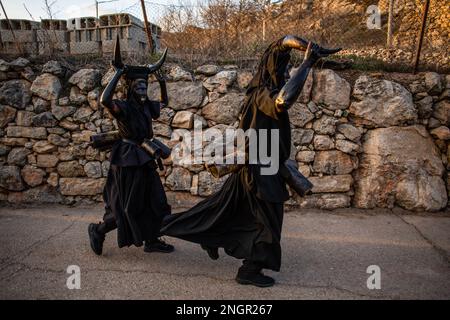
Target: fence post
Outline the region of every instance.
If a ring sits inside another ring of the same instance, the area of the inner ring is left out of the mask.
[[[8,17],[4,7],[2,1],[0,0],[0,4],[3,12],[8,23],[8,25],[12,34],[14,41],[16,44],[17,49],[19,54],[23,54],[22,49],[20,44],[17,40],[15,33],[13,29],[10,21]]]
[[[426,27],[426,25],[428,14],[430,4],[430,0],[426,0],[425,3],[423,10],[422,22],[419,34],[419,41],[417,47],[414,63],[414,67],[413,72],[415,75],[417,72],[420,60],[420,56],[423,42],[424,34]]]
[[[387,45],[389,48],[392,47],[393,43],[392,44],[393,32],[393,23],[394,5],[394,0],[390,0],[389,3],[389,11],[388,26]]]
[[[149,44],[150,53],[153,54],[154,52],[152,37],[151,31],[151,27],[149,24],[146,11],[145,2],[144,0],[141,0],[141,4],[143,13],[145,27],[145,31],[147,35],[148,44]]]

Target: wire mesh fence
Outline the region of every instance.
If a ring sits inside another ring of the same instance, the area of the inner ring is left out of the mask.
[[[253,65],[269,43],[286,34],[295,34],[325,46],[345,48],[339,59],[354,61],[354,65],[364,68],[388,68],[410,70],[415,54],[425,0],[380,0],[374,4],[374,0],[287,0],[281,1],[259,0],[183,0],[167,2],[155,0],[144,2],[150,22],[149,28],[152,36],[152,47],[159,51],[165,47],[169,48],[171,58],[180,63],[193,66],[205,63],[234,64],[241,66]],[[1,53],[29,54],[75,56],[94,56],[109,59],[112,52],[114,40],[119,36],[123,52],[136,61],[148,59],[150,49],[144,28],[141,0],[122,8],[115,14],[101,15],[98,20],[94,17],[41,21],[39,25],[34,22],[13,21],[9,24],[1,20]],[[421,58],[423,68],[447,71],[450,65],[449,52],[450,7],[447,0],[431,0]],[[392,45],[388,46],[389,12],[392,5]]]

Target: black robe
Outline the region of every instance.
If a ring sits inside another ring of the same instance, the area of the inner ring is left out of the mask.
[[[281,248],[280,244],[283,218],[283,202],[290,198],[284,180],[279,173],[269,176],[260,174],[261,165],[247,165],[227,179],[220,191],[201,202],[188,211],[166,217],[163,223],[162,233],[171,236],[212,247],[222,247],[227,254],[236,258],[248,260],[263,268],[279,271],[281,264]],[[280,42],[275,42],[266,51],[263,57],[257,73],[249,85],[243,107],[240,128],[246,130],[250,128],[259,129],[279,129],[279,164],[283,163],[290,157],[291,139],[289,117],[287,111],[279,113],[275,111],[275,99],[278,93],[285,84],[284,73],[290,58],[289,51],[280,51]]]
[[[138,145],[146,138],[153,138],[152,120],[160,117],[160,103],[155,101],[148,101],[143,107],[132,99],[125,101],[114,100],[113,103],[121,110],[112,116],[116,118],[121,136],[136,143],[136,144],[120,141],[113,146],[111,154],[111,164],[103,194],[106,206],[105,223],[116,224],[118,229],[118,247],[131,246],[131,245],[140,246],[147,240],[152,241],[158,237],[163,217],[170,214],[172,208],[168,205],[165,192],[159,176],[156,170],[157,166],[155,160]]]

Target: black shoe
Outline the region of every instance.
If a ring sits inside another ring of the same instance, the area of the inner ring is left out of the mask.
[[[236,277],[236,281],[240,284],[245,285],[253,285],[259,287],[270,287],[274,285],[275,281],[274,279],[259,272],[252,273],[242,272],[239,271]]]
[[[201,245],[201,248],[206,251],[207,251],[208,256],[213,260],[217,260],[219,259],[219,255],[218,248],[216,247],[210,247],[205,245]]]
[[[105,235],[102,234],[97,231],[97,224],[90,224],[88,228],[88,232],[90,240],[90,244],[91,248],[97,256],[98,255],[102,255],[103,244],[105,239]]]
[[[151,242],[146,241],[145,244],[144,251],[148,253],[155,252],[166,253],[170,253],[174,251],[174,246],[170,245],[159,239],[156,240]]]

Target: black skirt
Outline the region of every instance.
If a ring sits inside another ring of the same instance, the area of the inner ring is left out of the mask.
[[[119,248],[133,245],[138,246],[142,246],[144,241],[148,240],[151,241],[160,236],[159,230],[160,230],[163,217],[171,214],[171,209],[168,204],[165,192],[159,176],[154,167],[148,163],[141,166],[122,167],[114,165],[111,166],[104,192],[104,200],[108,209],[113,213],[116,220],[118,231],[118,244]]]
[[[162,234],[213,247],[222,247],[228,255],[241,259],[246,259],[258,264],[262,268],[279,271],[281,263],[281,252],[280,241],[283,217],[283,203],[272,203],[258,198],[252,187],[251,176],[246,166],[238,172],[231,175],[226,181],[220,191],[201,202],[188,211],[168,216],[163,221]]]

